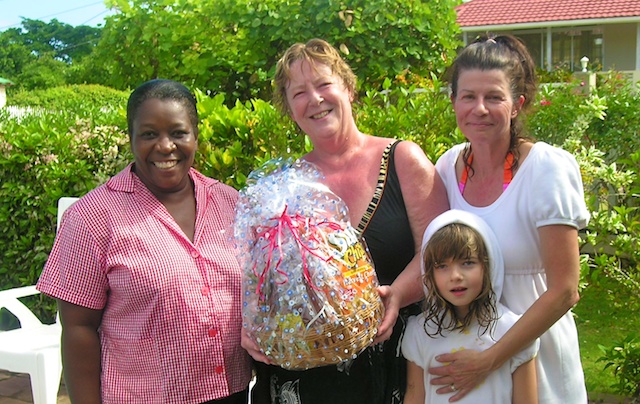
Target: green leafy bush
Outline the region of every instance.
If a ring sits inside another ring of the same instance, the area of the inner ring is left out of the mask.
[[[0,240],[0,277],[3,288],[33,284],[37,279],[50,250],[55,232],[56,201],[62,196],[79,196],[87,192],[121,169],[129,159],[126,135],[118,125],[99,126],[87,118],[78,119],[76,113],[69,111],[45,111],[35,115],[27,115],[20,119],[10,118],[5,110],[0,110],[0,175],[2,182],[0,189],[0,226],[3,230],[3,236]],[[123,119],[112,112],[111,121],[116,122]],[[83,110],[83,103],[77,103],[74,110]]]
[[[640,135],[640,98],[638,94],[638,85],[634,86],[628,79],[618,72],[610,72],[599,75],[594,97],[602,100],[603,107],[606,114],[606,119],[597,119],[592,122],[591,129],[597,136],[590,136],[591,144],[606,152],[607,160],[611,162],[624,159],[631,151],[638,150]]]
[[[585,198],[592,216],[589,226],[584,233],[583,251],[588,252],[587,259],[583,263],[583,284],[597,283],[604,277],[615,279],[623,287],[640,293],[640,178],[637,173],[640,166],[640,141],[639,137],[622,139],[618,142],[612,142],[618,132],[620,116],[628,115],[632,118],[638,114],[636,102],[632,102],[633,94],[629,85],[613,80],[588,96],[582,95],[571,85],[559,87],[540,93],[541,104],[538,113],[530,119],[532,134],[538,139],[559,145],[574,154],[580,165],[585,187]],[[615,104],[615,113],[608,107]],[[625,157],[619,157],[624,149]]]
[[[588,95],[583,94],[581,81],[576,79],[560,83],[548,83],[541,85],[536,113],[529,120],[529,128],[535,137],[558,145],[562,144],[575,125],[583,125],[580,141],[586,145],[593,146],[604,152],[606,160],[611,163],[623,158],[640,143],[640,99],[637,87],[621,74],[616,72],[609,72],[598,76],[596,88]],[[584,121],[579,123],[578,118]]]
[[[404,76],[397,77],[395,83],[388,79],[383,84],[383,92],[369,90],[357,104],[355,109],[357,124],[363,132],[382,137],[395,137],[413,141],[421,146],[431,161],[435,163],[438,157],[453,145],[463,141],[463,137],[456,127],[455,117],[445,85],[432,75],[430,79],[415,79],[422,87],[412,84],[403,87]]]
[[[579,90],[580,83],[574,81],[560,86],[549,86],[541,91],[538,112],[529,119],[531,132],[535,138],[559,145],[575,155],[581,169],[585,190],[585,198],[591,214],[591,219],[587,229],[582,233],[581,288],[593,287],[620,291],[603,294],[606,300],[601,303],[625,309],[628,313],[638,313],[640,309],[640,177],[638,173],[640,166],[640,139],[637,135],[640,125],[640,105],[634,88],[615,73],[610,73],[599,80],[597,89],[587,96]],[[637,348],[631,349],[631,345],[619,343],[603,348],[607,362],[604,369],[613,369],[613,376],[617,382],[612,386],[613,392],[627,396],[631,393],[630,387],[635,381],[637,390],[638,377],[632,370],[634,354],[637,361]],[[616,298],[622,294],[631,297],[624,299]],[[591,381],[587,373],[587,385]]]
[[[633,336],[629,336],[622,341],[614,343],[612,346],[607,347],[600,345],[598,346],[604,355],[597,361],[605,363],[604,369],[612,368],[617,378],[617,382],[614,386],[617,391],[629,397],[640,399],[640,340]]]
[[[568,65],[559,65],[550,70],[538,68],[536,71],[539,83],[562,83],[571,82],[573,79],[573,72]]]
[[[575,89],[578,84],[574,82],[570,82],[566,84],[553,83],[541,84],[534,113],[528,117],[527,128],[531,135],[536,139],[545,141],[551,144],[561,145],[568,136],[574,125],[576,118],[581,112],[580,104],[582,105],[586,97],[578,93]]]
[[[300,157],[311,146],[305,142],[306,137],[302,135],[290,119],[281,115],[279,111],[269,103],[259,99],[243,102],[237,101],[232,109],[225,105],[224,96],[219,94],[210,98],[200,91],[196,91],[200,120],[199,151],[195,163],[196,168],[205,174],[221,180],[239,189],[245,184],[246,176],[253,170],[269,159],[280,156],[287,157]]]

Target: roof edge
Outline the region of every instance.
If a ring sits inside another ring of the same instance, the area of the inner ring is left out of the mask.
[[[535,22],[508,24],[478,25],[474,26],[470,25],[466,26],[460,26],[461,31],[465,32],[483,30],[507,30],[556,27],[563,27],[608,24],[633,23],[640,23],[640,16],[636,16],[632,17],[609,18],[601,19],[591,19],[569,20]]]

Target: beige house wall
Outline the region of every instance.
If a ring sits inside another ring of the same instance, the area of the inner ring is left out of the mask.
[[[604,42],[604,66],[608,69],[621,71],[636,70],[637,44],[637,23],[630,23],[628,24],[605,25],[603,34]]]

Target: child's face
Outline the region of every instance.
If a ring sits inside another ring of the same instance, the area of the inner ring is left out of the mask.
[[[449,258],[436,264],[434,268],[434,280],[439,293],[443,298],[456,307],[456,312],[459,317],[464,317],[468,312],[469,306],[477,297],[481,293],[483,286],[483,266],[476,256],[462,259],[455,259]]]

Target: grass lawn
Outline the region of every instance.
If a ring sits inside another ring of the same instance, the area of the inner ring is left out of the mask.
[[[603,355],[597,345],[611,346],[616,342],[622,341],[627,335],[632,334],[638,335],[640,331],[640,318],[638,310],[640,306],[640,299],[623,290],[617,285],[612,284],[591,285],[582,291],[580,301],[573,311],[575,316],[578,329],[581,353],[587,388],[591,399],[605,395],[609,396],[616,393],[611,386],[616,381],[611,368],[603,370],[605,363],[596,361]]]

